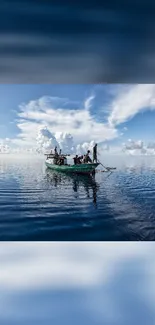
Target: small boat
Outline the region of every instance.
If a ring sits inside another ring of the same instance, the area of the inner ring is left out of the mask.
[[[61,165],[55,163],[55,155],[53,154],[45,154],[45,156],[47,156],[45,163],[47,167],[55,171],[59,171],[67,173],[77,174],[90,175],[95,173],[95,169],[99,166],[99,163],[84,163],[73,165],[71,165],[67,163],[67,159],[66,157],[71,155],[62,155],[58,158],[63,157],[64,163]]]

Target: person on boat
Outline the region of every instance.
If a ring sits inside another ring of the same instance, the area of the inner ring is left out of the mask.
[[[56,156],[58,154],[57,150],[57,146],[55,146],[54,152]]]
[[[61,165],[61,158],[57,158],[56,160],[58,165]]]
[[[74,164],[75,166],[78,162],[78,155],[77,155],[73,158],[74,162]]]
[[[89,158],[90,150],[88,150],[86,155],[85,158],[86,163],[90,163],[88,162],[92,163],[92,161],[90,157]]]
[[[93,148],[93,163],[96,162],[97,164],[97,144],[95,144],[95,146]]]
[[[80,156],[78,157],[77,158],[77,164],[81,164],[82,157]]]
[[[58,157],[54,157],[53,163],[56,165],[58,164]]]
[[[79,163],[82,164],[83,162],[83,157],[84,159],[83,155],[79,157]]]
[[[66,164],[65,163],[65,157],[60,158],[62,159],[62,165]]]
[[[59,155],[61,155],[62,150],[60,148]]]
[[[82,163],[86,163],[86,155],[84,155],[83,158]]]
[[[57,151],[57,145],[54,150],[54,158],[55,164],[58,164],[59,159],[59,155]]]
[[[60,165],[64,165],[64,157],[60,157],[58,163]]]

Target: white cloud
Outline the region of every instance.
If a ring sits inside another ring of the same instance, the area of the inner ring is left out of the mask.
[[[60,149],[65,153],[70,153],[75,152],[74,142],[73,139],[72,135],[68,133],[58,132],[57,131],[54,135],[47,127],[42,127],[44,128],[39,129],[38,134],[36,139],[37,145],[37,150],[42,152],[50,150],[55,148],[56,145],[58,150]]]
[[[10,141],[9,138],[5,138],[7,139],[0,139],[0,154],[9,153],[10,153],[10,149],[9,144]]]
[[[140,112],[141,112],[146,109],[155,109],[155,85],[149,84],[143,84],[141,85],[137,85],[126,87],[122,87],[122,89],[118,95],[117,95],[115,100],[113,102],[112,101],[110,114],[108,120],[110,125],[118,125],[130,119],[135,115]]]
[[[55,145],[57,148],[62,150],[62,152],[72,154],[76,154],[74,153],[81,155],[85,154],[89,149],[92,153],[94,145],[95,145],[95,141],[93,140],[89,142],[86,142],[76,145],[75,144],[73,136],[69,133],[57,132],[54,134],[46,127],[44,127],[39,130],[36,140],[37,142],[37,150],[40,152],[44,152],[48,150],[54,149]],[[102,144],[98,146],[99,152],[101,153],[104,151],[109,151],[109,146],[106,144]]]
[[[82,143],[75,146],[74,140],[72,135],[69,133],[57,132],[54,134],[50,133],[52,132],[46,127],[39,129],[38,135],[36,139],[37,143],[37,147],[38,151],[43,151],[54,149],[55,145],[57,148],[62,150],[62,152],[72,154],[85,154],[89,148],[92,152],[95,141],[87,142]]]
[[[150,142],[147,144],[147,148],[150,149],[155,149],[155,142]]]
[[[86,153],[88,149],[89,150],[92,151],[93,147],[94,147],[95,141],[90,141],[92,142],[85,142],[82,144],[78,144],[76,148],[76,152],[77,154],[81,154],[82,155]]]
[[[44,128],[41,128],[38,132],[36,139],[37,147],[40,150],[48,150],[52,149],[56,146],[57,146],[59,150],[59,145],[54,135],[49,131],[47,127],[42,127]]]
[[[58,142],[64,143],[68,133],[71,134],[71,138],[74,137],[75,147],[79,144],[88,143],[92,141],[101,142],[114,139],[120,135],[115,127],[131,118],[139,112],[145,109],[154,109],[155,105],[155,85],[132,85],[119,88],[119,93],[110,106],[111,108],[108,119],[108,123],[96,121],[90,112],[92,102],[95,98],[95,94],[91,95],[85,100],[83,105],[77,109],[73,108],[71,109],[65,106],[71,102],[67,98],[48,97],[44,96],[36,100],[30,101],[29,103],[20,105],[21,112],[18,115],[20,119],[17,125],[21,131],[21,137],[25,138],[26,142],[26,137],[31,138],[31,144],[36,137],[35,131],[39,126],[42,127],[45,125],[50,129],[53,135],[57,135],[61,133],[61,135]],[[127,132],[127,126],[122,129]]]
[[[128,85],[117,88],[117,93],[115,93],[115,100],[108,106],[111,108],[109,112],[109,116],[107,119],[107,107],[105,108],[107,121],[102,122],[96,119],[91,113],[90,109],[93,101],[96,97],[95,93],[93,93],[81,103],[71,101],[67,98],[62,98],[45,96],[27,103],[23,103],[19,106],[20,110],[17,114],[18,118],[17,125],[19,132],[18,136],[12,140],[6,141],[6,145],[19,147],[22,148],[34,148],[39,147],[43,149],[50,149],[56,145],[66,152],[74,148],[74,151],[78,151],[80,153],[84,153],[88,148],[92,147],[92,142],[103,143],[123,136],[124,131],[128,131],[127,127],[123,127],[122,132],[118,131],[117,126],[131,118],[136,114],[143,111],[145,109],[154,109],[155,105],[154,94],[155,96],[155,85]],[[135,147],[140,144],[134,143],[125,145],[124,150],[130,152],[126,145],[132,147],[132,150],[138,150],[140,149]],[[45,126],[49,133],[45,136],[43,133]],[[141,153],[146,154],[146,148],[141,148]],[[153,153],[153,148],[147,148],[147,154],[149,149],[149,153]]]
[[[67,324],[71,324],[76,315],[79,315],[80,324],[125,324],[134,323],[135,319],[141,320],[142,318],[149,320],[148,324],[152,324],[154,320],[154,272],[155,268],[154,261],[154,247],[153,243],[135,243],[131,242],[121,243],[90,243],[60,243],[48,242],[40,243],[20,243],[4,243],[0,250],[0,258],[1,262],[0,275],[0,296],[1,300],[0,309],[0,318],[4,324],[12,323],[16,324],[37,323],[41,324],[50,323],[56,318],[61,325],[67,318]],[[133,306],[138,306],[138,308],[133,308]]]
[[[52,97],[43,97],[37,100],[30,101],[28,104],[24,104],[20,105],[20,111],[18,114],[19,121],[17,122],[17,126],[20,130],[21,133],[19,134],[18,138],[23,139],[25,143],[30,143],[34,145],[37,137],[38,140],[38,126],[41,130],[46,125],[51,134],[55,137],[60,146],[66,150],[70,147],[76,146],[85,142],[89,143],[92,141],[99,142],[116,138],[118,134],[117,130],[105,123],[97,122],[91,114],[89,110],[91,106],[91,102],[96,97],[92,95],[86,99],[83,106],[75,109],[73,105],[73,109],[65,108],[63,107],[70,104],[68,99]],[[73,137],[74,139],[74,145],[73,142]],[[50,142],[48,147],[50,147]]]
[[[132,155],[155,155],[155,143],[152,142],[152,143],[145,144],[142,140],[136,141],[130,139],[127,141],[128,142],[123,144],[123,151]]]
[[[56,131],[55,136],[60,148],[61,148],[62,152],[67,153],[71,154],[69,153],[75,152],[74,145],[74,141],[73,136],[69,133],[57,132]]]
[[[95,95],[92,95],[86,99],[84,103],[84,107],[87,111],[88,110],[91,108],[91,103],[93,100],[94,98],[95,100]]]
[[[65,243],[56,243],[21,243],[20,246],[15,243],[12,244],[8,243],[4,244],[0,251],[1,268],[0,269],[0,288],[6,290],[33,290],[33,288],[47,288],[51,287],[56,288],[70,288],[68,287],[80,288],[98,285],[107,281],[114,273],[114,269],[120,262],[130,258],[139,257],[148,257],[148,254],[152,252],[150,248],[153,247],[148,243],[143,244],[143,248],[137,243],[126,243],[125,249],[121,242],[116,244],[108,243],[72,243],[72,245]],[[103,248],[105,253],[103,259]]]
[[[143,141],[139,140],[138,141],[134,141],[130,139],[129,139],[127,143],[125,144],[124,145],[125,149],[128,150],[141,149],[145,146],[144,145]]]

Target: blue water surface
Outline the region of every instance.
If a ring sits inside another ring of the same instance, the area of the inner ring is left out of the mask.
[[[21,240],[25,241],[30,240],[34,241],[41,240],[65,241],[69,240],[98,241],[96,240],[111,241],[155,240],[155,165],[152,157],[144,160],[121,162],[115,162],[117,169],[111,174],[100,172],[96,173],[95,177],[79,176],[71,176],[46,170],[44,160],[37,157],[33,158],[29,157],[16,158],[0,157],[0,240]],[[103,170],[102,165],[99,169]]]

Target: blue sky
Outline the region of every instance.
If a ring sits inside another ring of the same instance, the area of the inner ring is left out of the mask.
[[[121,148],[123,143],[127,143],[129,138],[135,142],[140,140],[147,144],[149,142],[154,142],[155,136],[154,126],[155,116],[155,84],[134,85],[110,84],[87,85],[83,84],[78,85],[30,85],[20,85],[0,85],[0,139],[5,144],[7,142],[10,147],[14,146],[23,148],[29,147],[31,148],[36,146],[36,141],[37,133],[39,129],[46,126],[53,135],[59,132],[69,133],[73,136],[75,144],[81,144],[85,142],[95,141],[99,143],[107,144],[111,147],[117,147]]]

